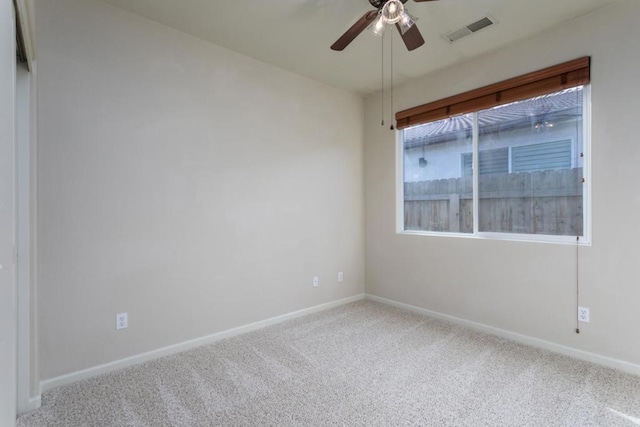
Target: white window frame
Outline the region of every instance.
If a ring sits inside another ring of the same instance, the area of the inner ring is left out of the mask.
[[[537,234],[504,233],[496,232],[482,232],[478,230],[479,200],[478,185],[478,156],[479,142],[478,113],[474,112],[473,117],[472,151],[473,155],[473,233],[447,232],[404,230],[404,144],[402,131],[396,131],[396,234],[481,239],[564,244],[576,244],[576,236],[564,236]],[[592,245],[591,201],[591,85],[583,85],[583,133],[582,131],[583,175],[585,181],[583,185],[583,235],[579,239],[578,244],[588,246]]]

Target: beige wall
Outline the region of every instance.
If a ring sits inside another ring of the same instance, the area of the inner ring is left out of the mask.
[[[640,110],[640,85],[637,81],[640,65],[638,50],[640,27],[635,22],[640,13],[640,2],[628,1],[567,23],[556,29],[448,69],[436,72],[398,87],[395,96],[397,111],[586,55],[592,56],[592,201],[593,245],[580,248],[581,305],[591,307],[591,323],[582,325],[580,335],[575,335],[575,247],[568,245],[406,235],[395,233],[395,150],[393,133],[380,125],[380,95],[369,97],[365,104],[365,141],[366,281],[368,293],[518,333],[633,363],[640,364],[640,336],[635,332],[640,294],[638,271],[640,228],[637,224],[640,200],[635,180],[640,162],[640,145],[638,141],[638,114]]]
[[[267,318],[364,292],[363,243],[363,99],[275,68],[93,0],[42,0],[38,4],[39,259],[40,379],[54,377]],[[115,314],[128,311],[129,329],[115,332]],[[320,287],[312,288],[313,275],[320,275]],[[337,271],[344,271],[345,282],[337,283]]]

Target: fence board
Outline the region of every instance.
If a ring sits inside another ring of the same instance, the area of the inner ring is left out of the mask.
[[[479,181],[479,231],[487,231],[532,234],[567,235],[583,235],[582,206],[583,187],[581,183],[582,168],[559,170],[527,172],[507,174],[491,174],[481,175]],[[405,183],[405,230],[444,231],[469,233],[473,231],[472,192],[472,182],[470,177]]]

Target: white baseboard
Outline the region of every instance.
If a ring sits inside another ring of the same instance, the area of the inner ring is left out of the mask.
[[[28,402],[28,408],[27,406],[28,411],[36,410],[36,409],[40,408],[41,404],[41,395],[37,395],[39,396],[31,397]]]
[[[400,308],[427,316],[444,320],[482,332],[505,338],[528,345],[544,349],[611,368],[626,372],[631,374],[640,376],[640,365],[609,357],[600,355],[566,346],[517,333],[449,315],[389,299],[369,294],[365,294],[365,299],[378,302]]]
[[[24,406],[20,405],[17,412],[18,417],[19,417],[32,411],[40,408],[41,404],[41,395],[37,395],[37,396],[29,398]]]
[[[278,316],[227,330],[144,353],[56,377],[41,382],[41,388],[42,392],[64,385],[138,364],[213,343],[220,340],[253,331],[288,320],[303,316],[364,299],[364,293],[354,296],[326,303]]]

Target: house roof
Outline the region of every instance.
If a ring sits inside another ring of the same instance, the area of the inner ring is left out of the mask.
[[[485,130],[490,131],[495,128],[503,129],[526,125],[531,125],[556,122],[579,116],[582,108],[582,86],[562,91],[504,105],[480,112],[478,116],[479,125]],[[435,144],[450,140],[452,135],[462,132],[471,132],[473,121],[472,114],[466,114],[404,129],[404,140],[407,147]]]

